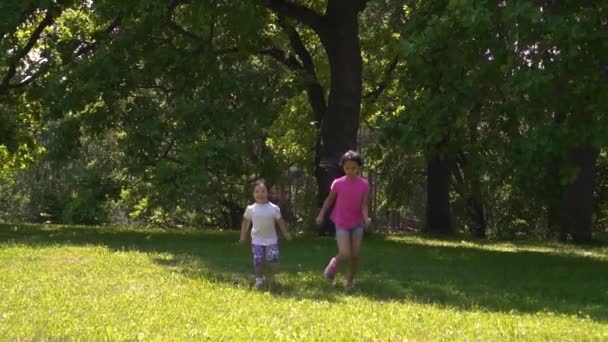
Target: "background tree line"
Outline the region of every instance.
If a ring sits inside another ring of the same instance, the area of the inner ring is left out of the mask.
[[[372,185],[371,205],[378,230],[424,229],[444,235],[464,230],[477,237],[515,238],[519,236],[587,242],[606,229],[608,205],[608,7],[601,1],[530,1],[296,0],[223,1],[149,0],[29,1],[5,0],[0,8],[0,220],[94,224],[115,223],[235,227],[250,196],[250,182],[261,175],[271,180],[286,214],[304,229],[314,229],[310,219],[339,173],[338,158],[347,148],[361,149],[367,161],[364,172]]]

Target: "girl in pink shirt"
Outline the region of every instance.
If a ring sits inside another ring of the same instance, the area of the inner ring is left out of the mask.
[[[340,264],[348,261],[349,267],[346,283],[347,288],[351,288],[354,284],[354,279],[358,266],[364,228],[370,221],[368,214],[368,192],[369,188],[367,180],[358,175],[363,162],[361,157],[356,151],[348,151],[342,156],[341,164],[346,175],[334,180],[331,186],[331,190],[316,220],[317,224],[322,224],[327,210],[335,203],[335,206],[330,217],[336,227],[336,237],[338,248],[338,255],[332,258],[326,268],[324,274],[327,279],[333,280]]]

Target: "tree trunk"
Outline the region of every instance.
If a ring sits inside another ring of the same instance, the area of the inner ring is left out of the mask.
[[[567,162],[579,170],[576,177],[573,182],[564,186],[561,201],[561,216],[560,223],[562,235],[565,239],[569,234],[575,243],[589,243],[592,239],[592,221],[595,174],[595,165],[599,152],[596,148],[589,146],[581,146],[574,149],[568,154]]]
[[[438,151],[427,163],[427,199],[426,218],[428,231],[432,233],[444,234],[448,234],[452,232],[451,214],[449,195],[449,171],[450,173],[449,163]]]
[[[345,1],[341,9],[335,8],[333,12],[328,9],[327,18],[327,28],[321,35],[321,40],[329,58],[331,83],[327,110],[321,124],[318,152],[320,159],[317,164],[316,174],[318,190],[318,202],[320,207],[329,193],[331,184],[334,179],[345,175],[339,163],[341,155],[350,149],[355,149],[359,122],[362,91],[362,60],[359,40],[358,11]],[[335,228],[326,219],[327,223],[321,229],[321,234],[333,234]]]
[[[318,122],[320,131],[318,144],[315,149],[316,177],[318,189],[317,199],[319,208],[329,193],[331,184],[334,179],[343,175],[339,162],[340,156],[349,149],[355,149],[358,130],[362,92],[362,62],[359,32],[358,14],[363,11],[368,0],[328,0],[325,14],[321,15],[312,9],[305,6],[283,0],[268,0],[265,5],[277,14],[293,18],[313,29],[319,37],[329,59],[331,82],[327,108],[323,115],[319,115],[322,108],[317,101],[322,93],[319,88],[308,88],[307,92],[316,117],[322,117]],[[333,226],[329,222],[321,228],[321,232],[327,234],[333,233]],[[302,46],[296,41],[291,41],[294,48],[301,51]],[[303,59],[305,69],[308,62]],[[298,53],[302,59],[303,54]]]

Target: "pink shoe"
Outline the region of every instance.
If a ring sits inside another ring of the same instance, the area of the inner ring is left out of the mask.
[[[332,281],[334,280],[337,268],[336,265],[336,261],[335,257],[333,258],[332,258],[325,269],[324,274],[324,275],[328,280]]]

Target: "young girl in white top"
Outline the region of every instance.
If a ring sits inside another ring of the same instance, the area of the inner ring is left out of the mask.
[[[241,231],[240,242],[244,243],[247,238],[250,224],[254,223],[251,231],[252,245],[252,250],[256,280],[255,285],[258,289],[263,287],[265,283],[264,268],[266,262],[277,262],[279,258],[279,254],[278,237],[276,232],[275,223],[278,223],[283,235],[287,240],[291,240],[291,235],[288,230],[285,222],[281,216],[280,208],[274,204],[268,201],[268,191],[269,189],[265,180],[261,179],[255,182],[254,193],[255,203],[247,207],[243,216]]]

